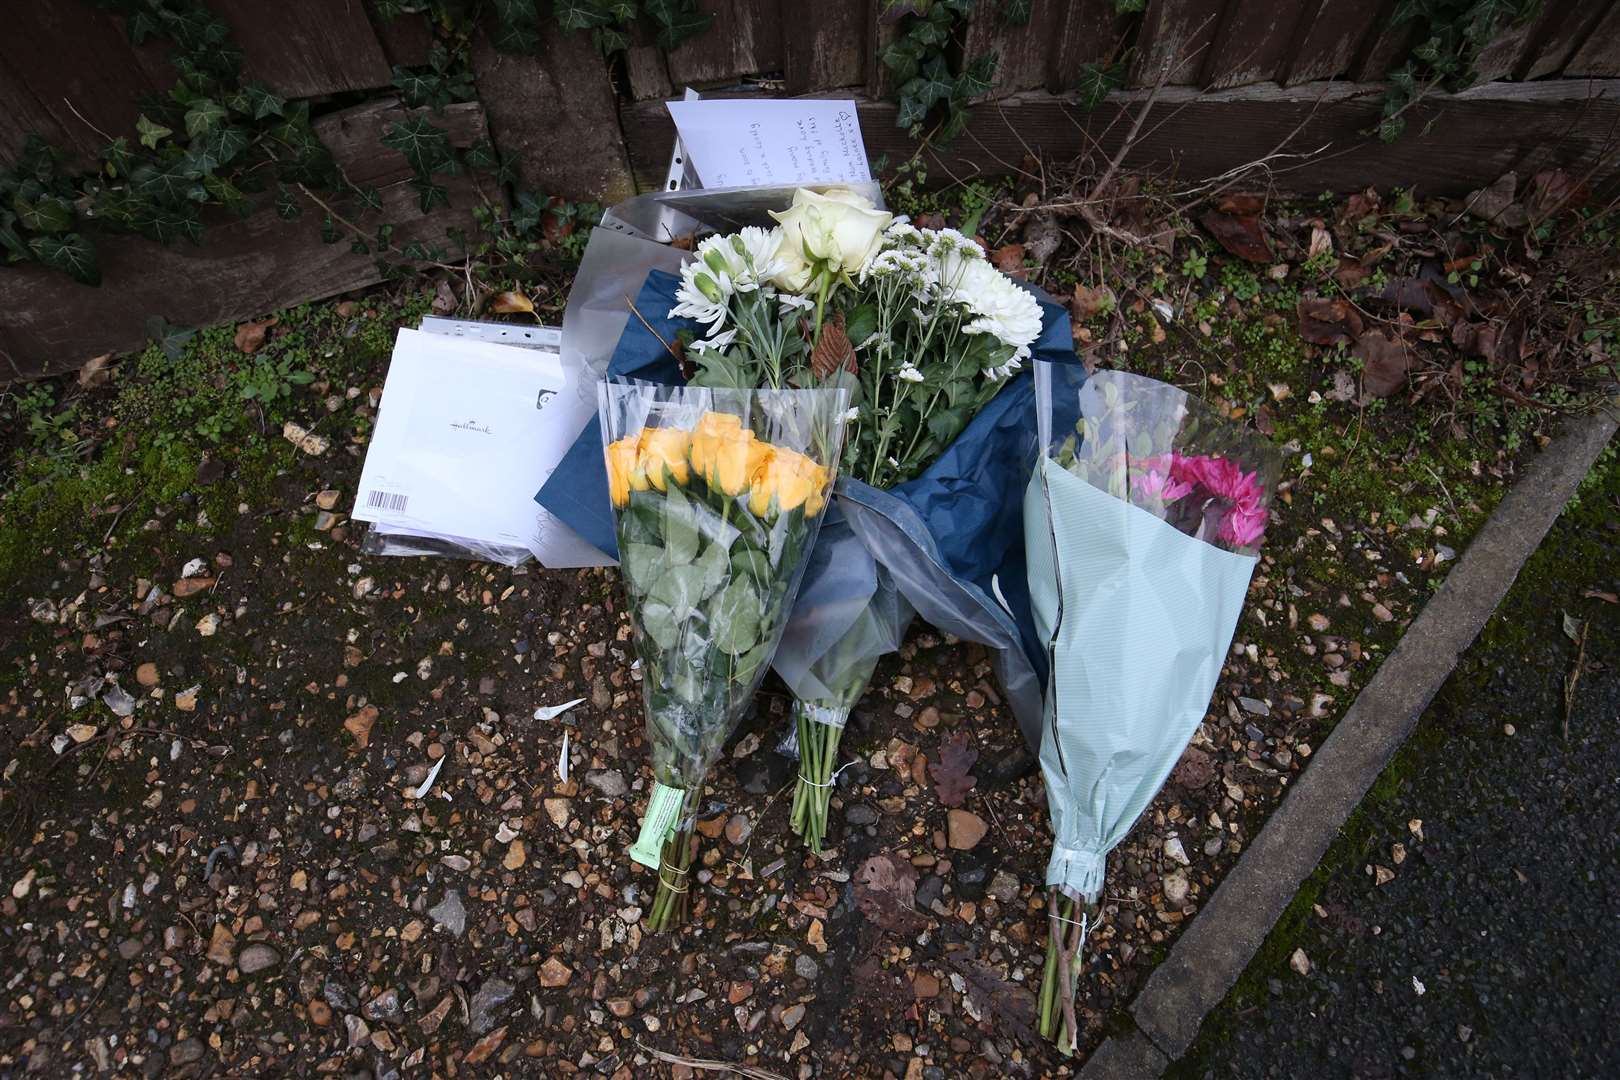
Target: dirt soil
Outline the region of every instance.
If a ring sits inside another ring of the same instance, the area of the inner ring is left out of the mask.
[[[806,854],[786,827],[794,764],[775,752],[788,715],[781,687],[770,682],[710,779],[692,927],[654,937],[640,928],[655,882],[626,857],[650,783],[639,690],[616,572],[519,569],[359,552],[360,529],[346,520],[385,364],[388,330],[422,311],[408,307],[322,307],[302,362],[318,377],[265,413],[273,419],[195,453],[174,454],[130,429],[118,402],[153,381],[131,364],[50,436],[83,439],[81,457],[54,467],[37,453],[0,505],[0,560],[14,572],[0,604],[0,1075],[596,1075],[618,1078],[693,1073],[666,1054],[765,1070],[748,1075],[897,1077],[1067,1076],[1075,1068],[1030,1033],[1046,935],[1042,886],[1051,837],[1040,779],[978,648],[920,629],[881,667],[847,734],[828,852]],[[1263,411],[1291,455],[1282,507],[1206,724],[1131,837],[1114,853],[1099,927],[1090,936],[1078,1004],[1087,1046],[1129,1000],[1441,579],[1555,416],[1532,408],[1506,422],[1500,413],[1438,447],[1415,435],[1478,419],[1454,411],[1436,420],[1421,394],[1373,400],[1343,346],[1307,348],[1297,339],[1296,288],[1212,255],[1190,278],[1169,319],[1207,351],[1157,333],[1152,296],[1118,304],[1080,342],[1132,353],[1136,365],[1218,398],[1234,419]],[[973,787],[960,808],[941,803],[929,765],[963,735],[976,755]],[[283,413],[329,443],[295,445],[278,434]],[[1230,277],[1206,302],[1191,296],[1192,278]],[[536,708],[584,699],[561,718],[533,719]]]

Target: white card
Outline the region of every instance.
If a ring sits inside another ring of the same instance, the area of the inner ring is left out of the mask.
[[[589,546],[533,501],[533,496],[567,450],[577,430],[572,415],[581,391],[570,385],[558,356],[549,350],[518,348],[403,329],[399,330],[374,432],[362,471],[353,517],[412,532],[499,546],[528,548],[547,566],[554,557],[575,564]]]
[[[768,186],[813,183],[852,183],[872,180],[853,100],[739,98],[668,102],[668,106],[689,159],[704,187]]]

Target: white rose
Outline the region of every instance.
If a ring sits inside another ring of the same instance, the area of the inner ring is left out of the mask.
[[[783,242],[778,254],[792,269],[795,258],[806,264],[822,264],[836,272],[855,273],[880,249],[884,230],[893,219],[893,215],[876,209],[871,201],[848,189],[835,188],[822,195],[802,188],[795,192],[792,205],[786,212],[771,212],[782,228]]]

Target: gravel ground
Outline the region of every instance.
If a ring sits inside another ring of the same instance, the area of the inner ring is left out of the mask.
[[[1173,1072],[1180,1077],[1592,1077],[1620,1075],[1620,940],[1613,932],[1620,886],[1620,743],[1613,737],[1620,710],[1620,608],[1614,596],[1620,573],[1619,517],[1612,504],[1557,526],[1480,643],[1471,651],[1364,812],[1327,859],[1333,868],[1299,931],[1275,933],[1232,997],[1207,1021],[1201,1041]],[[1565,679],[1578,651],[1563,629],[1564,612],[1591,621],[1566,744],[1563,736]],[[1570,559],[1586,545],[1596,559]]]

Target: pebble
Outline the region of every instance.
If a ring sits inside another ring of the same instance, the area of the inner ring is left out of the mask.
[[[458,891],[454,889],[449,889],[440,904],[430,909],[428,913],[439,925],[450,931],[452,935],[459,938],[464,933],[466,924],[466,913]]]
[[[169,1059],[171,1064],[177,1067],[187,1065],[199,1061],[206,1054],[206,1047],[200,1038],[192,1037],[179,1042],[169,1049]]]
[[[1238,699],[1241,707],[1248,713],[1262,717],[1269,717],[1271,712],[1269,704],[1263,700],[1245,696]]]
[[[957,850],[971,850],[982,840],[988,829],[986,822],[976,814],[963,809],[952,809],[948,812],[947,827],[947,839],[950,847]]]
[[[244,974],[254,974],[278,965],[282,959],[278,951],[266,944],[256,943],[244,948],[238,958],[237,965]]]
[[[1302,948],[1296,948],[1290,956],[1289,964],[1291,969],[1297,974],[1301,976],[1309,975],[1311,967],[1309,959]]]
[[[195,629],[199,636],[210,637],[216,634],[221,621],[218,613],[209,613],[197,621]]]
[[[796,958],[794,964],[795,973],[801,978],[812,981],[819,977],[819,967],[815,961],[807,955],[799,954]]]
[[[1166,840],[1163,847],[1165,855],[1173,861],[1183,866],[1190,865],[1190,860],[1186,853],[1181,840],[1177,837],[1172,837]]]
[[[999,870],[995,873],[988,890],[989,895],[1003,903],[1010,903],[1016,900],[1020,891],[1020,884],[1017,877],[1003,870]]]
[[[353,1014],[347,1014],[344,1019],[350,1047],[354,1048],[362,1046],[366,1043],[370,1036],[370,1028],[360,1016]]]
[[[734,846],[741,846],[751,834],[753,829],[752,819],[746,814],[739,813],[731,816],[726,823],[724,831],[727,840]]]
[[[135,677],[138,684],[143,687],[150,688],[159,684],[160,676],[156,663],[146,662],[141,664],[136,668]]]
[[[585,778],[587,784],[596,789],[608,798],[622,798],[628,794],[629,788],[624,776],[619,770],[599,770],[588,772]]]
[[[852,803],[845,810],[845,820],[849,825],[858,827],[874,824],[878,819],[878,813],[873,807],[865,803]]]
[[[322,988],[322,996],[325,1003],[333,1009],[344,1012],[351,1012],[358,1007],[357,999],[339,982],[334,978],[329,976],[325,981]]]
[[[781,1018],[781,1022],[785,1030],[792,1031],[802,1021],[806,1010],[804,1005],[796,1004],[783,1011]]]
[[[930,875],[917,886],[914,903],[916,907],[925,910],[931,909],[935,901],[939,899],[942,893],[944,883],[943,879],[936,875]]]
[[[1190,883],[1188,878],[1185,874],[1178,871],[1167,875],[1163,881],[1163,890],[1166,902],[1172,905],[1179,906],[1185,901],[1190,890]]]
[[[551,956],[543,963],[540,970],[539,977],[542,986],[549,988],[555,988],[564,986],[572,979],[573,971],[557,957]]]
[[[516,987],[499,977],[486,980],[473,997],[470,1006],[469,1028],[474,1035],[482,1035],[495,1025],[494,1011],[512,997]]]
[[[362,1013],[365,1019],[374,1022],[398,1023],[403,1017],[398,989],[388,988],[365,1004]]]

